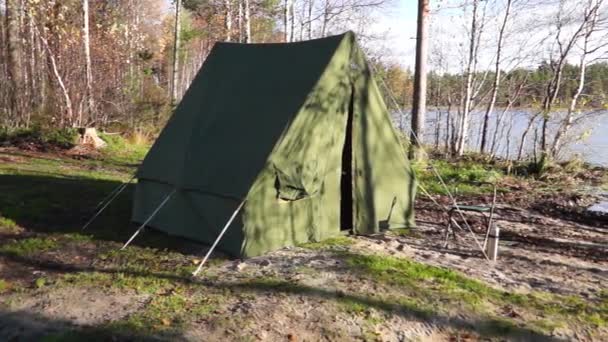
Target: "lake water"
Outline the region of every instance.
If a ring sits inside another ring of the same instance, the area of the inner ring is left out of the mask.
[[[559,157],[565,159],[576,157],[595,165],[608,167],[608,111],[596,111],[585,113],[590,117],[575,126],[567,139],[567,143]],[[497,143],[497,156],[512,158],[516,158],[522,135],[530,117],[535,112],[524,110],[511,110],[504,115],[503,124],[499,129]],[[483,111],[474,111],[471,115],[471,121],[467,146],[469,150],[478,151],[480,144],[481,129],[483,122]],[[435,134],[438,112],[434,110],[430,110],[427,116],[425,131],[425,142],[432,145],[435,141]],[[540,139],[540,118],[537,118],[537,123],[527,136],[527,149],[523,150],[527,156],[533,154],[533,142],[535,138],[535,132],[538,127],[536,138]],[[443,145],[445,134],[445,110],[440,116],[440,141]],[[490,120],[490,141],[496,126],[496,118],[503,110],[498,108]],[[554,131],[557,126],[557,120],[550,123],[550,129]],[[409,124],[409,117],[404,117],[404,124]],[[549,136],[551,142],[554,135],[552,132]],[[557,117],[564,114],[557,113],[552,116]],[[396,118],[398,123],[400,118]]]

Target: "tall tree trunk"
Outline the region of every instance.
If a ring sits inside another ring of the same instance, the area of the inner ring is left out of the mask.
[[[56,59],[55,55],[51,49],[50,45],[46,38],[41,34],[35,26],[36,33],[43,44],[47,53],[51,66],[52,70],[57,82],[64,97],[68,122],[69,125],[74,126],[73,115],[73,108],[71,98],[61,75],[58,68]]]
[[[418,20],[417,31],[416,54],[416,62],[414,80],[412,116],[411,127],[412,127],[411,140],[411,147],[409,151],[409,155],[410,159],[418,159],[421,157],[419,151],[423,142],[424,134],[424,127],[426,112],[427,65],[428,45],[429,9],[429,0],[418,0]]]
[[[96,118],[94,117],[95,105],[92,86],[93,79],[92,74],[92,68],[90,46],[89,12],[89,5],[88,0],[83,0],[83,38],[85,58],[85,67],[86,87],[87,109],[86,111],[89,117],[88,119],[91,120],[96,121]],[[81,126],[83,125],[82,115],[79,119],[78,125]]]
[[[507,2],[504,17],[499,32],[496,54],[495,72],[491,98],[484,116],[483,125],[481,136],[480,152],[481,154],[485,153],[487,141],[489,121],[494,109],[500,84],[501,76],[500,66],[501,60],[502,48],[505,30],[509,17],[511,8],[512,0],[507,0]]]
[[[39,109],[40,105],[40,98],[37,79],[37,62],[36,39],[34,29],[34,24],[31,15],[28,15],[28,23],[29,45],[29,62],[30,84],[30,98],[29,109],[27,112],[25,120],[25,127],[28,128],[30,124],[32,111]],[[32,9],[28,8],[28,13]]]
[[[290,3],[290,37],[289,41],[292,42],[294,41],[295,35],[295,18],[294,5],[295,1],[293,0],[291,0]]]
[[[314,0],[309,0],[308,3],[307,25],[307,31],[308,39],[312,39],[312,26],[313,24],[312,15],[314,4]]]
[[[578,86],[575,93],[572,98],[567,112],[566,117],[560,126],[555,136],[551,149],[551,155],[554,159],[561,148],[564,136],[567,135],[573,124],[575,112],[578,100],[582,93],[584,88],[586,79],[587,57],[589,53],[589,44],[590,38],[594,31],[598,18],[598,8],[601,1],[594,3],[590,1],[589,4],[590,8],[585,9],[585,17],[590,18],[585,26],[584,30],[582,51],[579,62],[579,78]]]
[[[473,0],[473,6],[469,49],[469,53],[465,73],[466,77],[465,92],[464,105],[459,128],[459,135],[456,149],[456,153],[460,156],[464,154],[465,147],[468,139],[469,121],[469,116],[472,108],[473,94],[473,64],[475,63],[477,47],[476,46],[478,40],[477,35],[478,24],[477,23],[477,15],[479,0]]]
[[[290,35],[291,18],[292,0],[284,0],[283,26],[284,28],[284,42],[290,42],[291,34]]]
[[[533,114],[530,118],[524,131],[522,134],[518,151],[517,160],[521,160],[523,156],[523,153],[527,138],[527,134],[528,135],[536,120],[536,119],[543,113],[540,112]]]
[[[321,37],[325,37],[326,36],[327,28],[330,19],[330,0],[325,0],[325,2],[323,14],[323,18],[321,32]]]
[[[452,108],[452,99],[450,94],[448,93],[447,97],[448,103],[448,107],[446,113],[446,121],[445,123],[446,127],[445,140],[445,144],[444,148],[445,150],[445,154],[448,155],[450,151],[450,143],[451,139],[450,138],[451,130],[450,126],[452,118],[451,110]]]
[[[237,19],[238,33],[238,42],[242,43],[244,40],[243,24],[244,20],[243,19],[244,11],[243,0],[238,0],[238,15]]]
[[[9,122],[10,125],[17,125],[21,114],[20,101],[21,94],[20,93],[23,88],[23,82],[22,49],[20,36],[19,13],[22,11],[19,0],[6,0],[5,7],[6,31],[7,69],[9,92],[8,91],[9,113],[10,117]]]
[[[231,0],[224,0],[225,20],[226,41],[229,42],[232,40],[232,17]]]
[[[172,74],[171,93],[172,103],[176,105],[179,95],[179,88],[178,84],[179,80],[179,57],[181,25],[181,0],[176,0],[175,5],[176,6],[175,13],[174,37],[173,52],[173,61]]]
[[[250,43],[252,42],[251,35],[251,27],[250,6],[250,0],[244,0],[245,4],[245,43]]]

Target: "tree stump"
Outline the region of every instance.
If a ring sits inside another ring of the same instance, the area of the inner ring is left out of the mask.
[[[80,128],[79,131],[80,135],[79,144],[82,145],[88,145],[96,149],[101,149],[107,146],[107,143],[100,138],[97,134],[96,128]]]

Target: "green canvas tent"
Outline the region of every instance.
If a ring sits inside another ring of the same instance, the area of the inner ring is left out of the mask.
[[[251,44],[217,43],[170,120],[152,147],[139,169],[132,217],[135,222],[144,223],[169,193],[176,191],[147,225],[167,233],[208,243],[213,242],[228,219],[243,200],[244,206],[218,245],[219,249],[232,255],[250,257],[295,244],[326,239],[348,231],[357,234],[370,234],[386,228],[400,228],[413,226],[414,177],[370,69],[352,32],[336,36],[303,42],[283,44]]]

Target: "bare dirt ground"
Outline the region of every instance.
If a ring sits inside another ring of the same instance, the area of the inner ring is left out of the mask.
[[[219,260],[197,281],[203,286],[198,291],[210,291],[217,294],[228,289],[210,314],[184,325],[179,335],[159,336],[154,338],[199,341],[242,340],[277,341],[341,341],[362,340],[377,341],[504,340],[601,340],[608,337],[606,327],[591,329],[587,327],[557,326],[547,336],[509,332],[502,337],[500,333],[488,336],[471,327],[476,324],[473,316],[464,311],[429,317],[387,308],[392,303],[384,298],[399,294],[399,287],[388,287],[345,269],[345,261],[331,251],[294,247],[246,260]],[[422,222],[414,233],[403,236],[388,234],[353,237],[354,243],[347,247],[350,253],[386,255],[458,271],[493,287],[516,293],[545,292],[596,300],[605,289],[608,278],[608,234],[598,229],[542,216],[524,211],[516,211],[499,218],[499,224],[505,237],[500,244],[500,260],[494,264],[484,260],[475,249],[471,237],[462,232],[457,243],[451,242],[449,248],[442,248],[441,226]],[[52,286],[9,294],[0,297],[7,307],[0,319],[0,337],[10,340],[34,340],[47,335],[119,321],[135,314],[149,304],[151,295],[132,290],[92,285]],[[527,313],[507,306],[495,309],[505,316],[526,320]],[[361,294],[368,294],[361,307],[350,308],[334,298],[364,298]],[[276,279],[282,282],[277,285],[260,283],[260,279]],[[43,272],[45,267],[39,264],[28,272]],[[69,261],[78,251],[74,250],[63,257]],[[54,260],[56,255],[46,252],[45,259]],[[0,268],[0,274],[15,273]]]
[[[0,221],[0,340],[30,341],[97,340],[101,341],[160,340],[201,341],[512,341],[608,341],[608,226],[601,220],[572,221],[572,216],[540,213],[536,202],[519,198],[526,190],[504,194],[495,216],[501,231],[499,261],[487,262],[477,248],[471,234],[459,231],[457,241],[451,241],[447,249],[443,247],[444,214],[421,197],[417,204],[417,228],[410,231],[344,238],[324,243],[287,248],[259,257],[239,261],[217,254],[199,278],[189,276],[207,247],[148,231],[124,252],[116,251],[134,229],[128,223],[130,202],[128,198],[85,235],[79,229],[90,213],[73,209],[83,200],[90,209],[114,186],[115,171],[96,174],[90,185],[82,182],[91,165],[72,170],[62,160],[29,162],[38,156],[0,154],[5,173],[0,165],[0,194],[13,194],[9,199],[0,198],[0,215],[12,219]],[[79,178],[48,178],[46,174],[72,172]],[[82,190],[99,186],[98,193],[84,196]],[[565,203],[571,199],[553,198],[551,203]],[[30,172],[44,167],[44,177]],[[29,210],[22,214],[17,210],[22,205]],[[469,222],[475,225],[480,221],[471,216]]]

